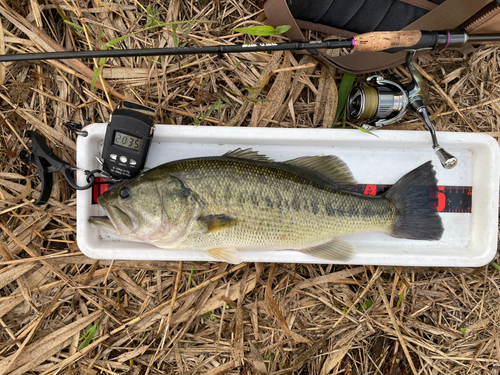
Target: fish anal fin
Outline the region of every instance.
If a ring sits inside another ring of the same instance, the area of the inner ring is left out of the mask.
[[[256,151],[254,151],[250,148],[246,149],[243,149],[239,148],[228,152],[223,155],[225,157],[244,159],[262,162],[273,162],[275,161],[271,159],[264,155],[260,154]]]
[[[323,244],[310,248],[304,249],[299,251],[306,254],[323,259],[331,260],[336,261],[349,261],[355,256],[356,252],[356,246],[352,244],[342,240],[335,238],[330,242]]]
[[[324,156],[310,156],[302,157],[286,161],[284,163],[303,169],[313,171],[329,179],[338,185],[344,187],[355,185],[357,183],[352,174],[348,166],[341,159],[336,156],[330,155]]]
[[[205,216],[198,218],[198,222],[204,227],[207,233],[213,232],[227,228],[237,224],[238,220],[232,217],[228,216],[224,214],[220,214],[216,215],[211,215]]]
[[[223,248],[215,248],[207,250],[206,253],[216,260],[223,261],[233,264],[238,264],[242,262],[242,259],[237,249],[233,247],[227,247]]]

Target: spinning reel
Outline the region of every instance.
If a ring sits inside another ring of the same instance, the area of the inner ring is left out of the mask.
[[[348,115],[351,120],[365,120],[361,127],[368,130],[375,129],[400,120],[408,110],[415,112],[423,121],[431,134],[434,150],[445,170],[453,168],[457,165],[457,159],[440,146],[437,140],[435,130],[427,112],[426,105],[428,101],[428,85],[416,68],[413,62],[416,50],[407,53],[406,64],[413,80],[408,84],[403,85],[378,75],[370,76],[367,80],[369,85],[359,85],[354,87],[349,94],[347,108]]]

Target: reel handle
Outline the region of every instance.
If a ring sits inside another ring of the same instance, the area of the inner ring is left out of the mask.
[[[455,157],[439,146],[438,148],[434,148],[434,150],[440,161],[442,165],[445,169],[450,169],[454,168],[457,164],[457,158]]]
[[[457,158],[452,155],[439,145],[437,141],[435,130],[430,119],[426,108],[420,100],[416,100],[410,104],[412,110],[416,112],[417,114],[424,122],[431,134],[433,145],[433,149],[440,161],[442,165],[445,169],[451,169],[455,167],[458,162]]]

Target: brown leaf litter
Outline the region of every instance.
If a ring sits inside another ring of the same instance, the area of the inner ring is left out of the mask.
[[[284,52],[204,56],[135,57],[100,60],[73,60],[0,64],[0,374],[345,374],[498,374],[500,369],[499,298],[500,271],[490,266],[478,268],[418,268],[296,264],[243,264],[236,266],[211,262],[95,261],[81,254],[76,243],[76,193],[57,177],[49,203],[41,208],[33,204],[41,191],[34,167],[20,161],[19,154],[28,150],[27,130],[34,129],[45,135],[58,156],[75,164],[76,137],[64,123],[71,121],[82,125],[106,121],[120,100],[126,98],[158,109],[160,124],[287,127],[331,127],[337,106],[337,89],[343,72],[327,69],[310,56]],[[113,48],[141,48],[285,41],[282,36],[254,37],[233,32],[234,28],[266,24],[264,13],[255,3],[232,1],[166,2],[110,1],[0,1],[0,53],[15,53]],[[485,45],[467,56],[450,50],[418,57],[419,67],[429,81],[431,99],[429,109],[438,130],[478,132],[500,138],[499,47]],[[391,129],[425,130],[420,120],[411,115]],[[381,73],[408,80],[408,74],[402,66]],[[102,62],[102,73],[92,89],[92,77]],[[173,25],[171,21],[190,21]]]

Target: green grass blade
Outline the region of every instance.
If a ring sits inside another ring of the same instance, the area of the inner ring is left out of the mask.
[[[214,109],[219,108],[219,113],[220,111],[220,105],[221,99],[219,98],[207,111],[202,117],[195,120],[195,124],[198,125],[203,121],[205,120],[205,118],[209,116],[214,110]]]
[[[278,34],[275,28],[271,26],[253,26],[255,27],[233,29],[234,32],[237,32],[249,35],[260,36],[267,36],[274,35]]]
[[[99,66],[97,70],[95,70],[92,77],[91,86],[91,91],[93,92],[98,79],[103,69],[104,65],[105,64],[103,64]]]
[[[64,20],[64,22],[76,29],[82,31],[85,29],[83,27],[72,22],[68,20]]]
[[[495,262],[492,262],[491,265],[492,267],[496,269],[496,270],[500,272],[500,265]]]
[[[378,138],[380,138],[375,134],[373,133],[368,130],[358,126],[350,122],[348,122],[346,121],[345,123],[350,125],[365,133],[370,134]]]
[[[115,39],[110,41],[106,43],[106,46],[110,47],[117,43],[122,41],[134,34],[127,34]]]
[[[404,298],[405,294],[404,292],[402,293],[401,294],[398,299],[396,307],[399,308]]]
[[[93,338],[99,327],[99,323],[97,323],[90,328],[84,336],[84,341],[79,345],[78,350],[82,350],[84,348],[89,345]]]
[[[337,110],[332,127],[335,126],[340,116],[346,105],[348,96],[355,80],[356,75],[351,73],[346,72],[343,76],[339,87],[338,94],[338,101]]]

